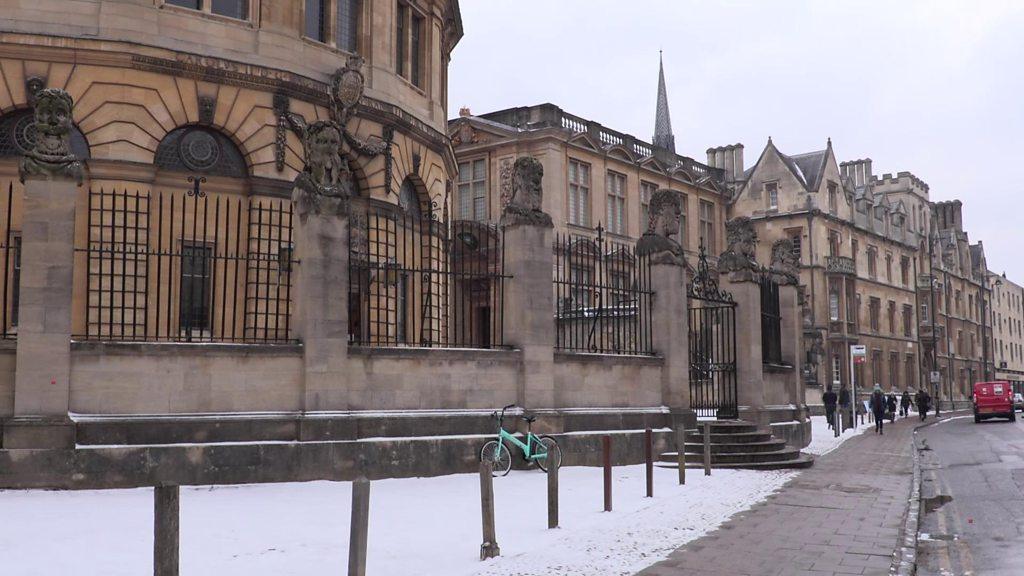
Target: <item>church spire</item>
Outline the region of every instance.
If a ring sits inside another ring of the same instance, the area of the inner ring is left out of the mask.
[[[675,149],[674,136],[672,132],[671,122],[668,104],[667,92],[661,51],[659,51],[659,79],[656,110],[655,131],[652,142],[656,146],[670,151],[675,154]]]

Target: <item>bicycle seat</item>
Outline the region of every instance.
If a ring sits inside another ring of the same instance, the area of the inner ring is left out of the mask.
[[[522,416],[522,419],[528,423],[532,423],[536,421],[536,416],[529,416],[526,415]]]

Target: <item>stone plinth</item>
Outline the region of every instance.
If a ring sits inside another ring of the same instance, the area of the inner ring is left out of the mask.
[[[686,287],[687,283],[685,268],[677,265],[657,263],[651,265],[651,287],[654,293],[652,301],[651,318],[652,342],[655,352],[665,360],[661,375],[662,404],[669,407],[673,415],[673,422],[686,426],[696,425],[696,416],[690,407],[688,319]]]
[[[761,321],[760,287],[758,282],[722,277],[722,288],[732,294],[736,305],[736,356],[737,396],[742,418],[764,426],[769,423],[764,412],[765,400]]]
[[[68,419],[75,215],[78,183],[69,179],[48,180],[32,179],[26,181],[22,229],[21,279],[15,385],[14,418],[4,423],[4,446],[8,448],[64,448],[74,446],[73,426]]]
[[[552,246],[552,229],[549,225],[517,224],[504,227],[505,272],[512,277],[505,285],[504,324],[504,342],[522,350],[523,361],[517,395],[517,403],[529,409],[558,408],[557,393],[554,386],[554,300],[552,284],[553,257]]]

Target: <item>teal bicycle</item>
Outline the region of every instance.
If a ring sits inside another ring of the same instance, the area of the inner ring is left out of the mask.
[[[480,461],[492,462],[492,476],[506,476],[511,469],[512,457],[509,444],[517,446],[522,450],[524,461],[533,462],[542,470],[546,472],[550,466],[558,467],[561,463],[562,456],[561,451],[557,443],[552,437],[546,435],[536,436],[530,430],[536,417],[523,414],[522,419],[526,422],[528,428],[524,442],[502,428],[506,410],[516,407],[512,404],[504,407],[499,414],[496,410],[491,416],[498,422],[498,435],[496,439],[487,442],[480,450]]]

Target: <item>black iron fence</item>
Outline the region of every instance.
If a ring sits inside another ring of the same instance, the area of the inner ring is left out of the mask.
[[[709,265],[705,248],[702,243],[699,249],[696,271],[688,287],[688,324],[690,364],[689,368],[691,407],[699,417],[712,417],[720,419],[738,418],[736,304],[731,294],[719,287],[717,274]]]
[[[496,226],[473,221],[449,220],[388,204],[360,202],[353,206],[350,222],[350,248],[349,337],[352,344],[379,347],[423,347],[490,348],[503,346],[503,308],[505,280],[502,236]]]
[[[652,296],[649,258],[637,256],[634,247],[607,240],[599,224],[596,239],[569,234],[556,236],[554,243],[554,284],[556,304],[556,349],[571,352],[611,354],[653,355],[651,317]]]
[[[202,188],[203,178],[191,179],[188,189],[148,193],[98,190],[89,191],[87,223],[89,241],[75,250],[86,259],[85,332],[75,338],[89,340],[190,342],[276,343],[293,341],[290,324],[293,259],[291,201],[219,195],[211,199]]]
[[[6,194],[0,194],[0,216],[3,228],[0,238],[0,257],[3,267],[3,274],[0,278],[0,294],[3,304],[0,314],[0,339],[16,339],[18,320],[18,308],[20,299],[21,255],[20,215],[21,191],[20,185],[16,190],[14,182],[9,182],[5,189]]]
[[[763,362],[769,364],[782,364],[781,318],[779,288],[779,284],[772,279],[770,273],[764,271],[759,278],[760,290],[762,350]]]

